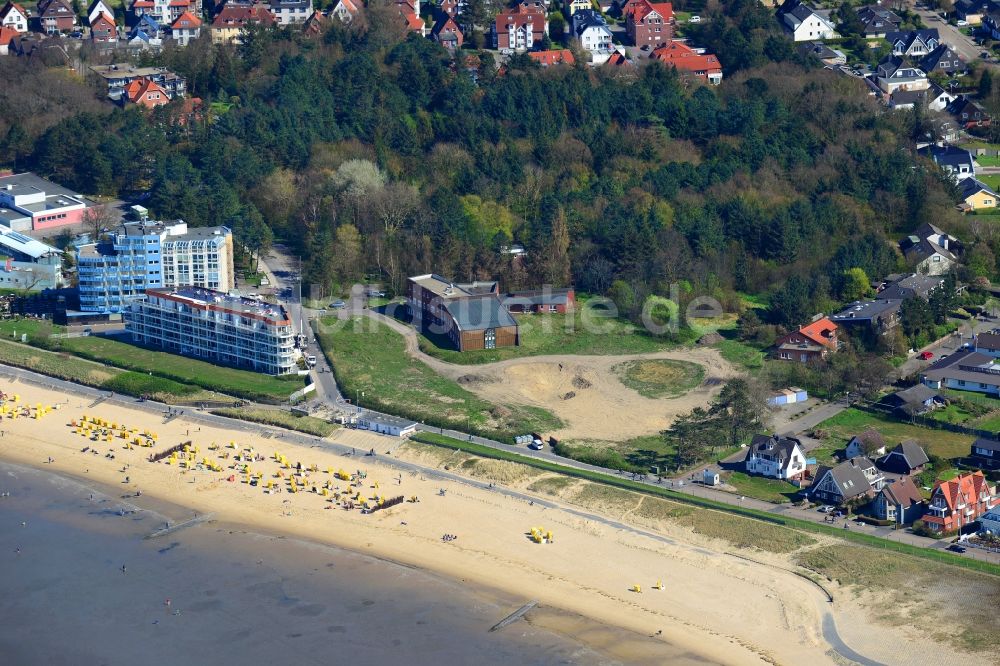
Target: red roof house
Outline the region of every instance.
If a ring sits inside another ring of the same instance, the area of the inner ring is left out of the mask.
[[[464,37],[462,32],[455,20],[451,16],[443,15],[434,27],[432,31],[432,36],[433,40],[439,43],[453,53],[462,47],[464,41]]]
[[[536,6],[531,6],[522,4],[512,8],[506,8],[498,14],[491,28],[491,35],[494,47],[503,51],[516,51],[521,52],[531,50],[540,44],[544,36],[548,34],[548,25],[544,12]]]
[[[152,108],[168,104],[171,99],[165,89],[148,78],[144,77],[133,81],[126,87],[123,98],[126,104],[135,104],[147,108]]]
[[[571,51],[567,49],[553,50],[533,52],[528,54],[531,59],[544,67],[562,64],[571,65],[575,64],[575,59]]]
[[[199,37],[202,21],[189,11],[184,11],[170,26],[172,39],[176,40],[181,46],[186,45],[191,40]]]
[[[91,22],[91,40],[95,42],[106,43],[118,41],[117,27],[113,18],[106,13],[102,12]]]
[[[71,31],[76,24],[76,15],[69,3],[64,0],[44,0],[38,4],[38,13],[42,31],[48,34],[54,34]]]
[[[397,2],[397,6],[402,17],[407,31],[419,33],[422,37],[426,37],[426,25],[423,19],[418,15],[419,1],[417,0],[416,6],[407,0],[401,0]]]
[[[831,351],[836,351],[839,344],[837,335],[838,327],[829,318],[823,317],[778,338],[775,342],[775,351],[774,356],[779,359],[806,362],[823,358]]]
[[[18,33],[15,29],[4,27],[0,27],[0,55],[8,55],[13,49],[12,44],[21,33]]]
[[[690,74],[714,84],[719,84],[722,79],[722,72],[721,65],[717,57],[711,54],[701,54],[684,44],[676,41],[672,41],[655,49],[650,56],[650,58],[674,67],[680,72]]]
[[[932,494],[930,506],[923,520],[930,530],[942,533],[954,532],[976,520],[996,505],[996,488],[990,486],[981,470],[973,473],[966,473],[948,481],[938,481]]]
[[[11,29],[19,33],[27,32],[28,28],[28,13],[19,5],[13,2],[7,2],[0,11],[0,27]]]
[[[672,3],[653,3],[648,0],[629,0],[623,8],[623,13],[626,19],[626,34],[636,46],[658,46],[667,42],[672,39],[674,18],[673,14]]]

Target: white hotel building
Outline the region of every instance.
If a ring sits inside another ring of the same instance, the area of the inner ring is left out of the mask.
[[[81,310],[85,312],[120,313],[126,311],[130,302],[144,294],[148,288],[189,286],[226,292],[234,289],[233,248],[232,232],[225,227],[189,228],[183,220],[169,223],[144,221],[123,224],[108,241],[78,247],[77,258]]]
[[[126,314],[126,330],[130,332],[134,342],[147,346],[160,347],[167,351],[230,366],[249,369],[273,375],[287,374],[297,370],[294,358],[294,337],[292,323],[283,307],[222,292],[191,287],[147,289],[143,298],[132,301]]]

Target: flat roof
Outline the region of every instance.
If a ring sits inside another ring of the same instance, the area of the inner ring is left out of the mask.
[[[879,299],[879,300],[860,302],[862,301],[855,302],[851,304],[841,312],[831,315],[830,320],[837,321],[863,320],[872,319],[886,312],[897,310],[901,307],[902,301],[897,299]]]
[[[0,189],[14,197],[40,193],[45,194],[45,202],[38,204],[28,204],[18,207],[33,212],[38,212],[70,205],[86,205],[80,194],[38,176],[31,171],[7,176],[0,177]],[[63,198],[68,199],[67,203],[60,205],[51,205],[50,200],[55,199],[56,203]]]
[[[456,283],[437,274],[432,273],[408,278],[410,281],[424,289],[442,298],[450,299],[484,295],[494,293],[497,289],[497,281],[476,281],[469,283]]]
[[[395,426],[403,429],[416,426],[417,422],[412,420],[390,415],[380,414],[368,411],[364,411],[360,418],[362,420]]]
[[[140,67],[127,63],[118,63],[116,64],[90,66],[90,70],[106,79],[129,78],[163,75],[169,78],[180,78],[179,76],[165,68],[159,67]]]
[[[211,306],[217,309],[232,313],[279,322],[290,322],[288,315],[283,307],[260,300],[209,289],[188,286],[172,288],[154,288],[145,290],[148,296],[161,297],[182,302],[186,301],[196,305]]]

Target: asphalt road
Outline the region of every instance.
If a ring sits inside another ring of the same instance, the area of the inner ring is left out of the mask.
[[[971,38],[961,32],[960,28],[951,25],[934,11],[919,7],[914,10],[918,13],[925,25],[932,29],[938,29],[942,41],[950,46],[968,63],[979,58],[979,54],[983,51],[982,47],[978,46]]]

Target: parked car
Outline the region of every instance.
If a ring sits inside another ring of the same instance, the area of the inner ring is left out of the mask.
[[[926,351],[919,354],[919,358],[922,360],[929,360],[933,357],[933,353],[929,351]]]
[[[834,511],[835,507],[831,505],[826,505],[819,507],[818,511],[822,513],[830,513]]]
[[[346,303],[342,300],[337,300],[329,303],[329,308],[336,309],[342,309],[346,307]]]
[[[957,543],[955,543],[948,546],[947,550],[958,553],[965,553],[967,549],[966,547],[961,545]]]
[[[962,27],[969,26],[968,21],[960,19],[956,22],[958,26]]]
[[[700,23],[702,18],[698,15],[694,15],[689,18],[689,23]]]

